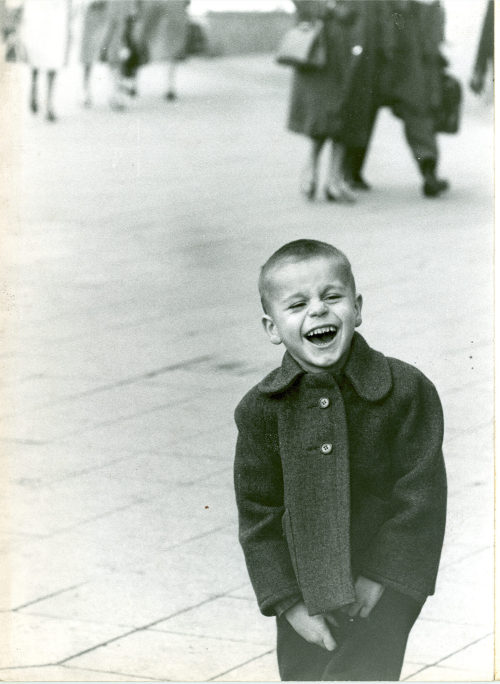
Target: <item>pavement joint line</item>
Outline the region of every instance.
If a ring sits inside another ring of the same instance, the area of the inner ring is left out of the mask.
[[[43,445],[51,443],[56,443],[67,440],[68,437],[72,437],[115,425],[119,423],[131,420],[155,413],[170,408],[174,406],[179,407],[186,405],[190,405],[192,401],[189,397],[181,401],[172,400],[164,404],[157,405],[136,413],[120,416],[116,418],[79,427],[58,435],[54,438],[41,442],[32,441],[32,444]],[[213,430],[213,425],[210,429],[199,432],[198,434],[204,434]],[[23,440],[12,440],[8,439],[3,441],[15,441],[23,443]]]
[[[77,522],[69,526],[55,530],[54,532],[45,536],[45,538],[54,537],[85,525],[89,524],[133,507],[142,504],[147,503],[148,499],[141,499],[139,498],[124,505],[89,518]]]
[[[491,635],[495,633],[490,631],[486,634],[456,650],[432,663],[430,663],[408,676],[405,681],[412,677],[413,677],[427,669],[434,667],[439,667],[439,663],[440,663],[474,645],[482,641]]]
[[[52,665],[54,664],[51,663],[47,664],[43,664],[23,665],[19,665],[7,667],[0,667],[0,672],[6,671],[23,669],[32,668],[44,668],[54,666]],[[10,680],[1,680],[4,681],[12,681]]]
[[[216,675],[208,679],[207,681],[215,681],[219,678],[226,675],[233,671],[238,669],[259,659],[267,655],[269,655],[276,650],[273,648],[261,654],[241,663],[238,665]]]
[[[56,591],[33,600],[12,608],[12,612],[16,612],[50,598],[60,595],[64,593],[83,586],[88,582],[83,582],[78,584]]]
[[[236,643],[244,643],[256,645],[260,645],[267,646],[267,640],[265,643],[261,641],[255,641],[251,639],[240,639],[223,636],[218,636],[203,634],[196,633],[192,632],[180,631],[173,629],[166,629],[150,628],[150,630],[158,633],[162,633],[175,634],[180,636],[184,636],[200,638],[208,638],[213,640],[220,641]]]
[[[60,667],[65,669],[72,670],[78,670],[84,672],[93,672],[101,674],[109,674],[121,676],[132,677],[137,680],[142,681],[146,680],[149,681],[162,681],[161,679],[142,675],[139,677],[134,674],[122,672],[111,670],[101,670],[88,667],[84,668],[74,665],[70,666],[66,665],[60,665]]]
[[[37,490],[57,485],[80,476],[100,471],[116,464],[127,460],[134,457],[134,454],[128,454],[128,455],[107,462],[101,465],[91,466],[78,471],[74,471],[59,478],[56,478],[41,482],[35,486]]]
[[[201,539],[210,535],[230,528],[232,525],[227,524],[225,525],[219,526],[207,531],[186,539],[182,541],[174,543],[163,548],[160,553],[166,552],[192,542]]]
[[[115,637],[114,637],[92,647],[90,647],[76,654],[70,656],[52,664],[57,666],[62,665],[74,659],[98,649],[103,648],[115,642],[139,632],[146,631],[152,627],[165,621],[201,606],[222,597],[222,594],[218,594],[209,597],[195,605],[186,607],[179,610],[166,617],[161,618],[142,626],[135,628]]]
[[[61,397],[56,400],[42,404],[34,409],[46,408],[58,405],[85,397],[90,396],[111,390],[120,387],[130,385],[145,379],[149,379],[177,370],[181,370],[210,360],[214,357],[210,355],[204,355],[202,356],[194,357],[185,361],[166,366],[141,374],[96,387],[76,393]],[[18,415],[11,413],[2,415],[2,418]]]

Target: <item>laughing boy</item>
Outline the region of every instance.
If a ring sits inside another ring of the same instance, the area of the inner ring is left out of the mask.
[[[428,595],[433,594],[444,533],[446,506],[446,478],[442,454],[443,420],[440,400],[432,383],[416,367],[374,351],[355,329],[361,324],[362,297],[357,292],[349,260],[334,246],[314,240],[298,240],[284,245],[262,266],[259,282],[265,330],[272,344],[285,344],[283,363],[246,394],[235,411],[238,434],[235,462],[235,484],[240,530],[239,537],[261,613],[277,616],[277,656],[282,680],[399,680],[408,635]]]

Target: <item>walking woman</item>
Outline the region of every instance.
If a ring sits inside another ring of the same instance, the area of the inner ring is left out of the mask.
[[[106,32],[107,8],[110,0],[84,0],[84,8],[82,38],[80,54],[80,59],[83,66],[83,84],[84,98],[83,103],[86,108],[92,106],[91,76],[93,67],[95,63],[100,61],[101,57],[101,52]]]
[[[318,184],[320,152],[328,141],[330,148],[329,168],[324,189],[325,198],[329,201],[354,202],[357,197],[344,178],[344,163],[345,145],[349,136],[363,137],[368,130],[371,107],[371,93],[369,88],[353,88],[366,61],[361,59],[366,41],[366,23],[362,10],[363,4],[352,0],[294,0],[298,22],[320,19],[324,22],[324,29],[327,51],[327,65],[322,69],[316,71],[296,69],[293,77],[288,124],[289,130],[307,136],[311,142],[308,162],[302,176],[301,191],[310,200],[316,196]]]
[[[46,98],[45,103],[46,119],[53,123],[56,119],[54,104],[54,97],[57,74],[60,69],[66,65],[68,54],[70,38],[71,0],[24,0],[21,24],[21,40],[23,44],[26,60],[31,69],[30,110],[37,114],[40,105],[39,98],[39,75],[41,71],[46,72]]]
[[[138,52],[135,37],[135,25],[140,14],[141,3],[136,0],[113,0],[106,3],[106,11],[105,24],[106,28],[101,51],[101,59],[107,63],[110,69],[113,81],[113,88],[109,103],[111,108],[115,111],[125,111],[128,105],[129,98],[136,95],[136,74],[141,61]]]

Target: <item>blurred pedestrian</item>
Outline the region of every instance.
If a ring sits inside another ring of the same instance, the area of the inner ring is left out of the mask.
[[[106,32],[107,10],[108,0],[83,0],[84,4],[83,11],[84,11],[83,20],[82,39],[80,53],[80,59],[83,66],[83,88],[84,96],[83,105],[89,108],[92,104],[91,79],[92,70],[95,63],[100,61],[102,49]]]
[[[469,84],[472,91],[477,94],[481,94],[484,91],[486,74],[489,69],[493,70],[494,64],[494,5],[493,0],[489,0],[486,13],[484,19],[478,47],[473,73]]]
[[[352,202],[357,198],[344,179],[343,167],[345,144],[351,136],[364,138],[371,110],[371,92],[352,86],[359,77],[361,65],[360,60],[364,47],[365,17],[362,11],[364,4],[353,0],[341,0],[334,2],[327,0],[294,0],[298,21],[323,20],[327,55],[325,68],[317,70],[294,69],[288,124],[289,130],[306,135],[311,141],[309,160],[302,176],[301,189],[306,198],[313,199],[317,192],[320,152],[328,141],[330,148],[329,166],[324,191],[326,200]]]
[[[438,151],[435,127],[436,114],[440,109],[442,98],[442,75],[446,62],[441,55],[440,47],[444,39],[444,12],[438,0],[379,0],[371,3],[379,15],[375,25],[377,46],[374,52],[376,59],[374,74],[371,125],[373,129],[378,109],[383,106],[390,106],[394,114],[403,120],[405,137],[423,177],[423,194],[427,197],[436,197],[448,189],[448,182],[437,177]],[[355,187],[368,187],[361,174],[367,151],[368,144],[349,149],[346,154],[347,164],[345,170],[347,177]]]
[[[46,72],[46,119],[52,122],[56,120],[54,105],[54,95],[57,76],[58,71],[66,65],[67,61],[70,39],[71,0],[24,0],[21,24],[21,36],[26,60],[31,69],[30,109],[33,113],[37,113],[39,109],[39,76],[40,70]]]
[[[134,32],[135,24],[138,18],[140,3],[136,0],[111,0],[106,4],[105,32],[101,52],[102,60],[107,63],[111,71],[113,83],[109,106],[116,111],[123,111],[127,109],[131,97],[137,94],[136,78],[138,69],[142,62]]]
[[[188,38],[189,18],[188,12],[189,0],[142,0],[140,20],[137,31],[139,43],[146,47],[149,62],[167,62],[167,86],[164,98],[171,102],[177,98],[176,76],[179,62],[186,58],[186,51]]]
[[[1,35],[5,45],[4,57],[6,62],[17,62],[22,60],[22,47],[20,43],[19,32],[22,14],[22,0],[0,0],[0,19]]]

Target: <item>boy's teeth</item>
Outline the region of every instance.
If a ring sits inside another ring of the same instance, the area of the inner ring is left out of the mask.
[[[318,328],[306,334],[307,337],[311,336],[324,334],[327,333],[334,333],[336,330],[334,326],[325,326],[327,327]]]

